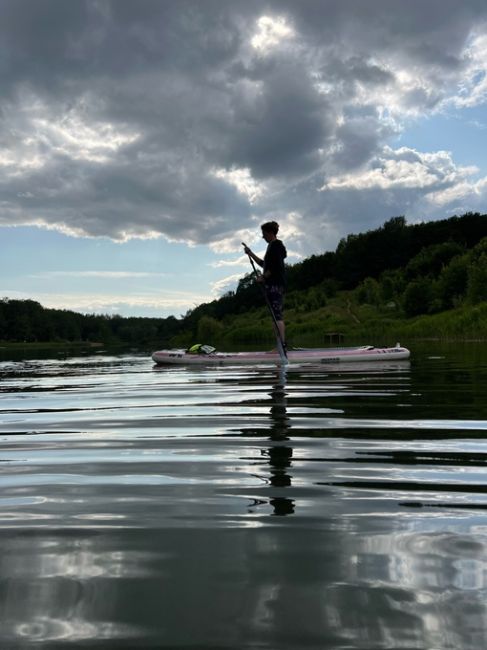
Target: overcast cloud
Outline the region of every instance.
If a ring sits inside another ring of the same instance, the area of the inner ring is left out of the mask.
[[[487,182],[475,167],[459,165],[448,151],[419,151],[391,144],[407,125],[425,115],[484,104],[487,94],[487,6],[484,0],[363,1],[337,0],[250,1],[214,0],[3,0],[0,6],[0,225],[38,224],[78,236],[106,236],[117,240],[164,235],[167,239],[209,244],[217,251],[237,250],[243,237],[268,217],[280,220],[297,249],[306,254],[325,248],[347,233],[379,225],[386,219],[403,213],[411,219],[434,219],[485,205]]]

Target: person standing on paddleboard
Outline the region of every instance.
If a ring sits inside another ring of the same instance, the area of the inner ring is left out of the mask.
[[[282,241],[277,238],[277,234],[279,230],[278,222],[272,221],[262,224],[261,228],[263,238],[268,244],[264,259],[259,258],[250,248],[244,246],[245,253],[251,257],[257,264],[263,268],[263,273],[255,279],[260,282],[263,282],[267,298],[274,314],[279,333],[280,339],[285,346],[285,326],[283,318],[283,303],[285,287],[285,269],[284,260],[287,256],[287,251]]]

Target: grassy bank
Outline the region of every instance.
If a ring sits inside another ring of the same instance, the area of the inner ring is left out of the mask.
[[[487,302],[472,306],[465,306],[432,315],[423,315],[408,319],[392,305],[388,307],[359,304],[353,300],[353,294],[342,293],[322,307],[304,312],[297,309],[288,309],[285,313],[287,338],[292,345],[334,345],[358,343],[386,344],[392,345],[399,341],[405,345],[409,341],[431,340],[487,341]],[[273,344],[274,338],[270,315],[264,306],[242,314],[226,317],[221,321],[202,316],[196,330],[182,332],[171,340],[173,346],[187,346],[195,342],[205,342],[223,348],[234,349],[239,346],[246,347],[250,345],[264,346]]]

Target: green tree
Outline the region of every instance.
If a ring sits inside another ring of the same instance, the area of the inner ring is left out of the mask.
[[[380,285],[383,303],[393,300],[397,300],[403,293],[405,289],[406,283],[403,270],[401,269],[396,269],[392,270],[388,270],[383,273],[380,278]]]
[[[470,267],[468,271],[467,288],[467,299],[472,304],[477,304],[484,301],[487,301],[487,253],[483,253]]]
[[[426,247],[419,252],[415,257],[410,260],[405,269],[405,274],[408,279],[412,279],[421,276],[426,276],[437,277],[443,268],[448,265],[453,258],[465,252],[465,248],[455,242],[444,242],[442,243],[433,245]]]
[[[355,291],[356,298],[359,304],[365,304],[377,306],[381,303],[381,288],[379,282],[373,278],[368,277],[364,280]]]
[[[440,301],[441,308],[448,309],[457,306],[460,301],[465,297],[467,290],[469,259],[469,255],[463,255],[453,258],[449,264],[443,268],[439,276],[437,285],[438,291],[438,297]]]
[[[431,282],[424,278],[420,278],[409,283],[406,288],[403,297],[403,305],[404,311],[407,316],[413,316],[428,313],[435,296]]]
[[[204,343],[212,343],[212,341],[217,341],[223,335],[223,325],[213,317],[203,315],[198,321],[197,330],[197,337],[199,342]]]

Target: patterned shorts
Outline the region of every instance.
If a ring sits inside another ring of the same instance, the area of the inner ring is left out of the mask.
[[[284,289],[282,286],[270,285],[266,285],[265,289],[268,301],[272,308],[275,317],[277,321],[283,321],[283,307]]]

